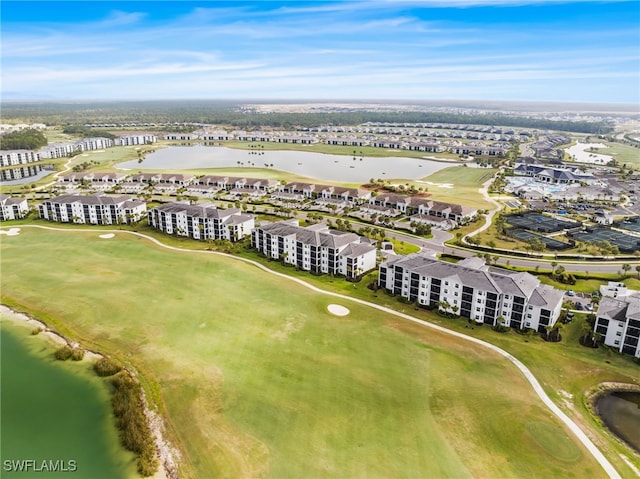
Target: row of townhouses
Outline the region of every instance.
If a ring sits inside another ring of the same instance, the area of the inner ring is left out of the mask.
[[[25,198],[15,197],[15,198],[5,194],[0,194],[0,221],[14,220],[23,218],[28,213],[29,209],[27,200]]]
[[[106,138],[99,137],[93,138],[86,138],[73,142],[58,143],[50,144],[37,151],[25,150],[16,150],[0,151],[0,166],[12,166],[38,162],[47,159],[52,159],[65,157],[78,152],[107,149],[115,145],[122,146],[129,146],[156,143],[157,139],[156,135],[144,134],[137,134],[135,135],[125,135],[113,140]]]
[[[169,133],[164,136],[165,141],[224,141],[233,140],[247,142],[256,142],[292,144],[312,144],[323,143],[331,145],[358,147],[370,146],[380,148],[439,153],[448,151],[457,154],[492,156],[502,156],[508,152],[510,145],[505,142],[499,142],[489,145],[479,141],[467,143],[451,140],[442,142],[438,140],[426,141],[416,136],[390,137],[379,137],[375,135],[322,135],[315,133],[293,132],[274,132],[254,131],[250,132],[239,130],[228,132],[221,130],[198,130],[191,133]]]
[[[640,358],[640,291],[626,289],[624,284],[611,282],[607,285],[600,288],[601,297],[593,330],[601,335],[601,340],[607,345],[624,354],[628,354]]]
[[[128,175],[121,173],[73,173],[60,178],[58,185],[67,188],[76,188],[79,183],[90,183],[93,188],[100,190],[113,189],[116,184],[123,193],[139,193],[151,185],[157,191],[171,194],[182,188],[185,193],[197,196],[212,196],[221,191],[226,191],[231,194],[258,197],[268,195],[277,200],[297,202],[312,199],[317,205],[327,207],[335,206],[341,208],[358,206],[363,213],[392,217],[403,215],[410,215],[410,220],[427,224],[444,229],[451,229],[470,220],[478,213],[477,209],[456,204],[437,201],[410,195],[384,194],[373,196],[371,191],[363,189],[311,183],[294,182],[283,185],[274,180],[268,179],[209,175],[201,177],[177,174],[143,173]]]
[[[516,272],[487,266],[481,258],[469,258],[456,264],[441,261],[426,253],[416,253],[405,256],[397,256],[381,264],[379,268],[379,286],[412,302],[454,313],[479,323],[494,325],[499,323],[517,329],[531,328],[543,333],[547,327],[552,327],[560,315],[563,298],[563,292],[552,287],[541,284],[535,276],[524,272]]]
[[[263,225],[253,231],[251,239],[252,246],[269,258],[282,260],[303,270],[318,274],[324,273],[328,274],[343,275],[350,279],[356,277],[376,267],[376,248],[369,239],[352,233],[333,230],[321,224],[304,227],[299,226],[297,220],[292,220]]]

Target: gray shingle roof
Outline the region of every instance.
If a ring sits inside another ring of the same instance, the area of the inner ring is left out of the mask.
[[[442,280],[448,279],[479,290],[528,298],[531,304],[552,309],[562,302],[563,292],[547,285],[541,285],[536,277],[528,273],[515,273],[497,268],[487,268],[483,262],[469,259],[456,264],[438,260],[423,253],[416,253],[406,256],[399,256],[389,260],[385,263],[389,267],[397,265],[423,276],[437,278]]]

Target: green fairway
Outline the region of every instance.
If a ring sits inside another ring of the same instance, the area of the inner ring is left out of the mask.
[[[253,150],[287,150],[304,151],[358,157],[398,157],[421,158],[438,158],[450,160],[459,160],[459,156],[451,153],[430,153],[400,149],[388,149],[369,146],[357,147],[349,146],[329,145],[324,143],[304,144],[279,143],[271,142],[253,142],[231,141],[221,141],[221,145],[231,148]]]
[[[99,232],[56,232],[24,227],[18,236],[0,238],[2,302],[33,314],[88,347],[114,354],[139,372],[144,386],[168,422],[169,436],[181,450],[181,477],[365,478],[408,477],[561,477],[574,478],[603,477],[603,471],[539,401],[517,369],[496,354],[447,335],[409,323],[361,305],[325,296],[236,260],[202,252],[193,253],[169,251],[123,232],[108,240],[99,238]],[[350,316],[338,317],[327,313],[327,305],[336,302],[350,308]]]
[[[416,186],[416,188],[422,187],[427,189],[430,194],[430,199],[460,204],[481,209],[491,209],[495,207],[492,203],[487,202],[479,190],[485,182],[492,178],[497,170],[493,168],[473,168],[461,166],[452,166],[438,171],[418,181],[407,182]],[[402,180],[401,184],[407,183]]]

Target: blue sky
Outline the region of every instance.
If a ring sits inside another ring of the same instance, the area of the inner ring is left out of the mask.
[[[235,99],[460,99],[640,103],[640,5],[639,1],[503,0],[385,0],[338,2],[314,1],[227,1],[176,2],[166,1],[1,1],[1,74],[3,99],[171,99],[194,98]]]

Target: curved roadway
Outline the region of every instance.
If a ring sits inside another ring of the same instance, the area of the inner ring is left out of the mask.
[[[394,315],[421,325],[462,339],[492,350],[507,359],[519,369],[540,399],[558,419],[564,423],[597,461],[611,479],[622,479],[617,471],[609,461],[574,421],[569,418],[549,397],[533,374],[522,362],[506,351],[488,342],[433,324],[383,306],[363,300],[324,290],[310,284],[303,280],[289,276],[285,274],[276,272],[255,261],[224,253],[201,250],[191,250],[169,246],[149,236],[140,233],[121,230],[64,229],[35,225],[23,225],[19,227],[30,227],[63,232],[82,232],[95,231],[103,233],[107,231],[129,234],[144,238],[161,247],[178,252],[185,253],[214,254],[245,262],[254,266],[268,273],[290,280],[315,292],[348,301],[357,303]]]

